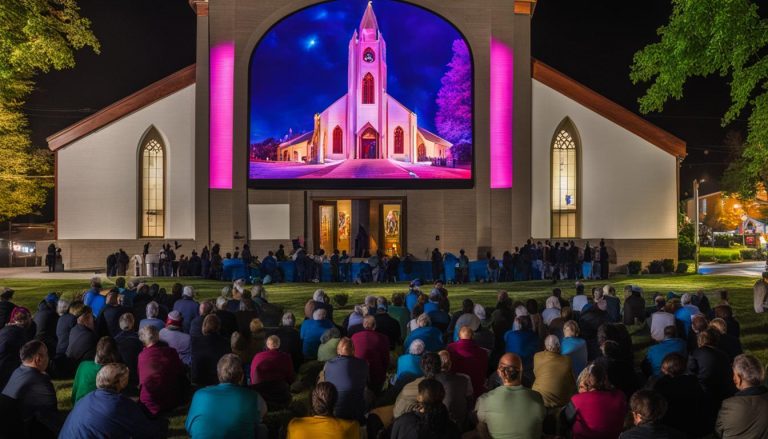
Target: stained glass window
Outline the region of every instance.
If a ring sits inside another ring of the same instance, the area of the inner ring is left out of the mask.
[[[164,147],[158,132],[153,128],[145,137],[141,149],[140,160],[141,164],[140,168],[141,222],[141,237],[164,237],[164,190],[165,184]]]
[[[577,237],[578,199],[578,142],[574,127],[570,119],[566,119],[560,126],[556,132],[552,145],[552,238],[572,238]]]

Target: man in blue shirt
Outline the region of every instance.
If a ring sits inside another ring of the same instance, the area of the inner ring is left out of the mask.
[[[218,437],[251,439],[255,437],[267,437],[266,427],[259,424],[265,413],[265,404],[261,403],[258,393],[243,386],[244,374],[240,358],[234,354],[226,354],[219,361],[217,365],[217,373],[220,384],[203,388],[195,392],[186,420],[185,427],[192,439]]]
[[[333,323],[326,318],[328,312],[323,308],[313,311],[313,318],[305,320],[301,325],[300,334],[302,342],[302,350],[305,358],[317,358],[317,354],[320,343],[320,339],[325,331],[333,327]]]
[[[179,311],[183,317],[182,324],[182,329],[184,333],[189,333],[192,321],[199,315],[199,303],[194,300],[194,289],[190,286],[184,286],[182,294],[182,298],[176,301],[173,306],[173,310]]]
[[[507,331],[504,336],[505,344],[505,352],[517,354],[522,359],[524,370],[533,371],[533,356],[538,351],[539,345],[539,339],[535,332],[531,331],[532,324],[529,316],[517,316],[512,330]]]
[[[117,363],[112,363],[104,366],[100,369],[96,378],[97,389],[79,400],[67,418],[59,437],[66,438],[93,437],[110,437],[163,438],[167,436],[168,421],[164,418],[150,419],[144,412],[140,405],[129,398],[121,394],[122,390],[127,386],[129,379],[129,371],[127,366]]]
[[[425,345],[425,350],[429,352],[437,352],[445,347],[442,332],[437,328],[431,325],[430,317],[426,314],[421,314],[417,319],[418,328],[409,335],[404,344],[404,350],[408,350],[412,342],[417,339],[421,339]]]
[[[344,337],[339,342],[337,349],[338,357],[326,362],[321,377],[320,381],[326,381],[334,384],[338,392],[338,401],[334,410],[334,416],[344,419],[356,420],[362,423],[365,421],[365,414],[367,410],[365,398],[365,391],[369,378],[369,369],[367,361],[355,357],[354,343],[348,338]]]
[[[412,312],[414,308],[418,302],[419,297],[421,294],[419,287],[412,282],[408,293],[405,297],[405,303],[407,308],[409,312]]]
[[[96,277],[93,277],[90,282],[90,289],[85,294],[83,298],[84,304],[92,309],[94,318],[98,318],[99,315],[106,302],[106,297],[100,294],[101,286],[100,278]]]
[[[657,344],[650,347],[642,364],[642,370],[646,375],[655,376],[661,375],[661,366],[664,359],[669,353],[678,353],[684,357],[687,357],[687,341],[676,337],[676,327],[671,325],[664,328],[664,340]]]

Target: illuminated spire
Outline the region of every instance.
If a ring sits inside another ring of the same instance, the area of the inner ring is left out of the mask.
[[[376,17],[373,11],[372,1],[369,1],[359,26],[361,35],[363,30],[372,30],[378,33],[378,26],[377,22]]]

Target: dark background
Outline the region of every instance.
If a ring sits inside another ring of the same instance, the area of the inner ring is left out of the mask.
[[[92,20],[92,29],[102,45],[100,56],[84,49],[76,55],[76,69],[40,75],[37,79],[37,87],[25,106],[29,117],[33,144],[46,149],[45,138],[108,105],[178,70],[195,62],[195,15],[186,0],[80,0],[81,14]],[[637,98],[644,92],[644,85],[635,86],[628,79],[633,54],[647,44],[657,40],[656,29],[667,22],[671,7],[669,0],[619,1],[597,0],[539,0],[532,21],[532,50],[533,56],[634,112],[638,112]],[[663,112],[642,116],[688,143],[688,155],[681,167],[681,198],[687,197],[693,178],[707,178],[700,191],[708,193],[719,189],[718,181],[727,163],[729,148],[722,142],[728,129],[744,130],[746,126],[744,116],[728,127],[722,128],[719,120],[730,104],[726,78],[693,79],[686,87],[684,100],[668,103]],[[40,215],[18,218],[17,221],[53,221],[53,196]],[[761,14],[765,17],[768,6],[762,5]],[[121,166],[116,164],[104,163],[96,166]]]

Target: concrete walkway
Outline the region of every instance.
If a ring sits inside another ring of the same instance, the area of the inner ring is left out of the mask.
[[[731,263],[725,263],[721,264],[717,263],[701,263],[699,267],[699,273],[705,275],[719,275],[742,276],[753,277],[758,278],[761,274],[766,269],[766,265],[765,261],[749,261],[751,262]]]
[[[96,273],[95,271],[59,272],[49,273],[45,267],[11,267],[9,268],[0,268],[0,279],[60,279],[71,280],[84,279],[86,280],[96,276],[104,277],[104,273]]]

